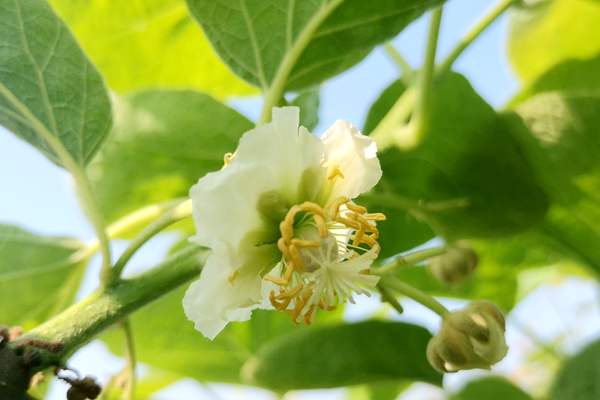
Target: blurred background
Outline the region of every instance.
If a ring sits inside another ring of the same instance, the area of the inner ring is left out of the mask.
[[[519,275],[520,289],[524,295],[507,317],[507,338],[510,349],[508,356],[493,368],[491,373],[504,376],[530,393],[536,394],[549,383],[560,362],[600,335],[599,285],[583,273],[570,274],[557,273],[550,267]],[[38,233],[92,239],[93,233],[80,211],[69,176],[27,144],[0,128],[0,222],[16,224]],[[337,119],[346,119],[362,127],[369,107],[385,87],[398,78],[399,70],[382,48],[377,48],[361,63],[324,84],[321,89],[319,122],[315,132],[319,134]],[[458,60],[454,68],[467,77],[480,95],[497,109],[501,109],[517,93],[519,85],[507,61],[507,16],[502,16]],[[200,382],[190,379],[178,379],[151,397],[156,400],[197,399],[276,399],[275,395],[267,391],[239,386]],[[494,2],[487,0],[451,0],[445,7],[437,58],[442,59],[464,33]],[[404,301],[405,313],[399,316],[375,297],[357,297],[357,304],[347,306],[344,317],[351,322],[387,314],[394,319],[416,322],[433,331],[437,330],[438,318],[420,305],[408,300]],[[90,374],[105,382],[123,367],[124,360],[112,354],[101,341],[95,341],[76,353],[69,364],[84,374]],[[441,400],[460,390],[467,382],[491,372],[470,371],[446,375],[444,379],[445,390],[425,384],[414,384],[400,395],[401,400]],[[422,62],[428,16],[424,16],[393,40],[394,45],[415,68]],[[162,257],[177,238],[175,234],[165,234],[156,238],[139,253],[128,267],[127,274],[136,273]],[[365,389],[358,388],[289,392],[284,399],[361,399]],[[226,98],[228,104],[253,120],[257,120],[262,102],[258,96]],[[95,259],[78,294],[78,299],[91,292],[97,285],[99,262]],[[66,384],[56,381],[51,384],[49,400],[65,399]],[[443,303],[453,308],[461,306],[463,301],[442,299]],[[124,250],[126,243],[115,243],[115,255]],[[149,370],[143,364],[138,367],[142,378]],[[164,63],[177,62],[165,57]]]

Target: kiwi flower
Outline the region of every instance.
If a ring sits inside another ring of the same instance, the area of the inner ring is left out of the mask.
[[[192,240],[212,250],[199,279],[190,285],[183,300],[185,314],[205,336],[212,339],[231,321],[244,321],[250,318],[252,310],[258,308],[276,309],[289,313],[294,321],[310,323],[317,309],[328,310],[343,302],[352,301],[355,294],[368,294],[378,281],[377,277],[369,274],[369,268],[379,253],[377,222],[386,218],[382,213],[369,213],[365,207],[355,204],[352,200],[373,187],[382,176],[375,143],[346,121],[337,121],[319,138],[299,125],[299,109],[294,107],[273,108],[272,122],[244,133],[234,155],[226,155],[224,167],[201,178],[190,190],[197,233]]]

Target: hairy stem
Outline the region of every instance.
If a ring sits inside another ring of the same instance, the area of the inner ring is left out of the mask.
[[[163,215],[148,226],[137,236],[133,240],[117,261],[112,269],[110,284],[113,284],[118,281],[124,268],[133,255],[149,240],[157,234],[169,226],[192,215],[192,207],[191,200],[187,200],[178,204],[165,212]]]
[[[382,284],[381,285],[381,282],[377,284],[377,288],[379,291],[381,295],[383,303],[384,302],[386,302],[392,306],[398,313],[402,314],[404,310],[402,306],[396,298],[389,290],[389,289]]]
[[[401,72],[402,80],[408,83],[412,82],[413,77],[415,72],[411,66],[407,61],[392,44],[388,42],[384,45],[384,49],[388,55],[394,62]]]
[[[458,59],[465,49],[469,47],[480,35],[483,32],[499,17],[514,4],[519,0],[502,0],[494,6],[481,20],[476,23],[458,43],[450,53],[440,65],[437,70],[438,73],[444,73],[450,70],[454,62]]]
[[[398,268],[416,264],[427,259],[446,253],[446,247],[435,247],[428,249],[413,252],[404,256],[399,256],[393,261],[380,267],[371,269],[371,274],[382,276],[395,272]]]
[[[419,290],[393,277],[386,277],[382,284],[391,289],[416,301],[441,316],[442,318],[449,314],[449,310],[446,308],[434,298]]]
[[[26,344],[30,339],[34,339],[61,344],[61,350],[54,352],[37,348],[31,349],[39,353],[41,362],[34,370],[41,370],[49,366],[58,365],[75,351],[105,329],[152,301],[168,293],[183,284],[197,277],[203,265],[207,251],[197,246],[189,246],[170,257],[151,270],[134,278],[120,281],[116,285],[99,290],[26,334],[14,342],[15,346]]]
[[[413,144],[419,143],[425,133],[430,116],[429,111],[432,86],[435,69],[435,62],[437,46],[442,17],[442,5],[433,10],[431,16],[426,49],[424,61],[420,73],[418,86],[419,86],[417,102],[411,125],[413,130],[412,134],[413,138]]]

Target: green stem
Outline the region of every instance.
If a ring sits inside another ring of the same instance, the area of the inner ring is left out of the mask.
[[[413,112],[415,101],[417,95],[415,89],[411,87],[406,90],[398,99],[372,132],[370,136],[377,144],[378,151],[382,151],[388,148],[396,145],[403,146],[405,142],[410,142],[410,140],[405,140],[408,132],[406,123]]]
[[[433,79],[435,68],[435,62],[437,46],[442,17],[442,5],[433,10],[431,16],[426,49],[424,61],[421,70],[419,80],[419,88],[417,102],[411,125],[413,130],[412,134],[413,138],[413,144],[419,143],[426,131],[429,118],[429,110]]]
[[[145,228],[139,235],[135,237],[114,265],[111,272],[111,277],[110,284],[113,284],[118,281],[124,268],[133,255],[149,240],[157,234],[169,226],[192,215],[192,207],[191,200],[186,200],[168,210],[158,219]]]
[[[207,253],[204,249],[197,246],[189,246],[170,257],[151,270],[134,278],[120,281],[114,286],[101,289],[30,331],[12,344],[25,344],[28,340],[33,338],[44,341],[61,343],[62,348],[54,353],[36,348],[29,348],[39,353],[41,363],[33,372],[38,371],[50,366],[59,364],[76,350],[88,342],[99,333],[143,306],[173,290],[183,284],[195,278],[199,275]]]
[[[129,319],[124,319],[121,323],[125,338],[126,349],[127,367],[126,365],[128,379],[124,397],[127,400],[135,400],[136,374],[136,366],[137,362],[135,348],[134,338]]]
[[[394,62],[397,66],[401,72],[402,78],[405,82],[409,83],[412,81],[415,71],[407,61],[392,44],[388,42],[384,45],[384,49],[388,55]]]
[[[96,201],[88,178],[84,171],[80,168],[76,168],[71,170],[73,176],[76,183],[76,186],[82,208],[87,215],[94,229],[102,256],[101,279],[102,284],[106,284],[110,278],[111,270],[111,258],[110,243],[104,222]]]
[[[428,259],[446,253],[446,247],[435,247],[432,248],[414,252],[406,255],[397,257],[394,261],[380,267],[371,269],[370,272],[375,275],[383,276],[394,272],[399,268],[419,263]]]
[[[377,287],[382,297],[382,301],[386,302],[392,306],[399,314],[402,314],[404,310],[402,306],[396,298],[383,284],[379,283],[378,282]]]
[[[428,308],[439,315],[443,318],[449,314],[449,310],[445,308],[442,304],[432,297],[421,291],[393,277],[387,277],[382,284],[408,297]]]
[[[499,17],[518,0],[502,0],[494,6],[481,20],[476,23],[459,42],[440,65],[437,70],[438,74],[443,74],[451,69],[454,62],[458,59],[465,49],[469,47],[480,35],[483,32]]]
[[[333,0],[329,2],[325,2],[323,6],[312,16],[296,40],[288,50],[285,56],[282,60],[276,72],[273,80],[266,94],[259,122],[262,124],[266,123],[270,120],[272,108],[276,106],[279,102],[284,93],[288,78],[294,66],[309,43],[313,35],[322,23],[344,0]]]

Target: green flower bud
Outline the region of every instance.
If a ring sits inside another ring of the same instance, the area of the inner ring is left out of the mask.
[[[454,284],[460,282],[471,274],[476,268],[478,261],[478,257],[474,250],[464,245],[461,244],[449,247],[444,254],[435,257],[431,259],[428,265],[429,271],[439,280],[447,284]]]
[[[443,321],[439,333],[430,340],[427,349],[427,357],[431,365],[441,372],[450,372],[478,368],[487,369],[504,358],[508,350],[505,340],[505,321],[501,312],[491,303],[484,301],[475,301],[463,309],[449,314]]]

